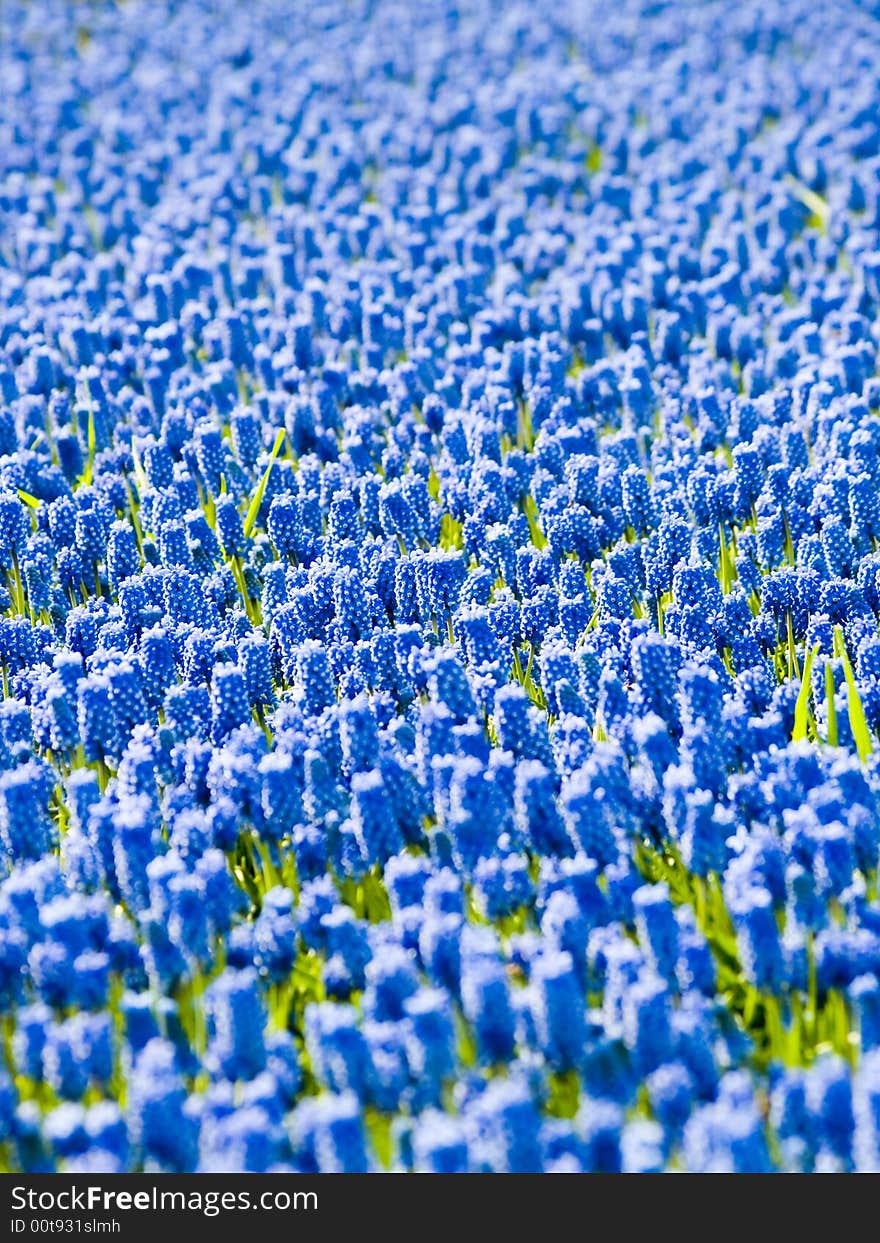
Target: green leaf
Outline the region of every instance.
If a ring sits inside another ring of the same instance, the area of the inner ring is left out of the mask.
[[[18,489],[18,495],[21,500],[32,509],[36,509],[40,506],[40,500],[22,489]]]
[[[81,476],[81,483],[87,486],[91,484],[93,473],[93,466],[96,453],[96,438],[94,414],[91,404],[89,404],[88,411],[87,437],[88,455],[85,467]],[[88,395],[88,388],[86,384],[86,390]]]
[[[441,520],[440,546],[445,549],[463,549],[463,526],[453,518],[451,514],[444,513]]]
[[[825,663],[825,684],[828,718],[828,743],[832,746],[837,746],[838,740],[837,719],[835,701],[835,688],[833,672],[830,662]]]
[[[139,494],[145,493],[149,487],[148,479],[145,471],[139,456],[135,440],[132,439],[131,447],[132,453],[133,468]]]
[[[364,1113],[365,1124],[371,1145],[382,1167],[387,1171],[391,1168],[394,1152],[394,1141],[392,1131],[392,1117],[388,1114],[382,1113],[369,1106]]]
[[[539,513],[537,505],[531,494],[526,494],[522,506],[528,521],[532,543],[538,550],[545,548],[548,542],[539,525]]]
[[[518,404],[519,411],[518,418],[517,446],[527,452],[531,452],[534,447],[535,435],[530,410],[526,401],[520,400]]]
[[[793,176],[789,175],[785,179],[790,188],[793,195],[811,211],[811,217],[809,223],[822,231],[827,231],[831,213],[830,205],[828,201]]]
[[[863,706],[856,685],[854,673],[847,653],[840,628],[836,626],[835,635],[847,685],[847,707],[850,724],[860,759],[864,761],[872,753],[873,747],[871,733],[867,723]]]
[[[275,440],[268,464],[250,504],[244,523],[244,531],[246,538],[251,536],[265,493],[271,471],[283,443],[286,433],[282,428],[277,434]]]
[[[728,550],[723,521],[719,523],[719,572],[721,589],[723,594],[728,594],[736,574],[735,565]]]
[[[798,741],[807,737],[808,732],[809,710],[811,689],[810,680],[812,667],[818,648],[817,644],[806,653],[801,685],[796,703],[792,741]]]

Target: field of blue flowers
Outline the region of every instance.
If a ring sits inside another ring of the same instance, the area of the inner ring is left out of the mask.
[[[0,13],[0,1163],[4,1171],[843,1171],[880,1169],[880,27],[873,4],[771,0],[530,4],[487,0],[8,2]]]

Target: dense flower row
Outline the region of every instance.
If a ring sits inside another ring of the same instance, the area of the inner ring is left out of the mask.
[[[491,2],[40,4],[6,6],[0,70],[0,1167],[25,1170],[863,1170],[880,1168],[880,377],[876,375],[880,316],[880,22],[854,4],[793,2],[524,5]]]

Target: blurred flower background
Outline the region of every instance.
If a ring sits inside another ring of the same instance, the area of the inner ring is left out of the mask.
[[[382,0],[323,3],[18,0],[0,9],[0,1165],[18,1171],[844,1171],[880,1169],[880,502],[880,25],[872,5],[773,0],[543,4]]]

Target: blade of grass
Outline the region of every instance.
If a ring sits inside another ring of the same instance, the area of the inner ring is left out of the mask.
[[[136,480],[139,494],[144,494],[149,488],[149,482],[144,468],[140,460],[134,437],[131,446],[134,476]]]
[[[270,456],[268,464],[250,504],[244,523],[244,535],[249,538],[255,525],[273,466],[283,443],[286,433],[282,428],[277,434]]]
[[[736,574],[736,569],[728,547],[723,522],[719,522],[719,573],[722,593],[727,594],[730,590]]]
[[[835,701],[835,686],[833,672],[829,661],[825,665],[825,684],[828,718],[828,743],[832,746],[837,746],[838,738],[837,719]]]
[[[827,200],[805,185],[792,175],[788,175],[785,179],[794,196],[809,209],[812,214],[811,223],[823,232],[827,230],[830,217],[830,206]]]
[[[91,484],[92,480],[94,461],[96,453],[96,437],[94,415],[94,411],[89,403],[88,414],[87,434],[88,454],[87,461],[81,477],[82,483],[87,486]]]
[[[790,610],[786,612],[787,636],[787,641],[789,668],[789,676],[799,676],[800,672],[798,665],[797,657],[794,638],[792,618]]]
[[[871,734],[857,688],[854,673],[846,650],[842,632],[839,627],[835,627],[835,644],[839,650],[839,656],[842,661],[847,687],[847,707],[849,720],[859,757],[863,761],[870,755],[873,749]]]
[[[533,497],[529,493],[524,499],[522,507],[528,521],[532,543],[539,550],[546,547],[548,541],[540,527],[538,519],[538,507]]]
[[[794,726],[792,736],[792,741],[798,741],[808,737],[809,708],[810,704],[812,666],[818,649],[817,644],[806,653],[801,685],[795,708]]]

